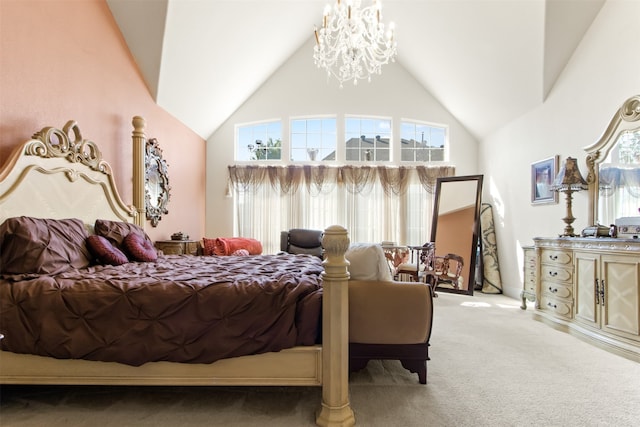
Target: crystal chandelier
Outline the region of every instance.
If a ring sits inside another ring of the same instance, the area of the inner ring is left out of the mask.
[[[390,62],[395,62],[396,50],[396,44],[393,33],[394,25],[390,23],[387,32],[381,20],[381,5],[378,0],[374,0],[372,5],[361,8],[361,0],[337,0],[333,7],[327,5],[324,11],[322,28],[315,30],[316,43],[313,56],[316,65],[327,70],[328,75],[333,75],[340,83],[341,88],[345,81],[353,80],[355,86],[360,78],[371,81],[371,74],[381,74],[381,66]]]

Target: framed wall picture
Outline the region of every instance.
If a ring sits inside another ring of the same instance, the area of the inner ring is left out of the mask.
[[[558,172],[559,164],[559,155],[553,157],[536,162],[531,164],[531,200],[532,204],[551,204],[558,203],[558,191],[551,191],[551,186]]]

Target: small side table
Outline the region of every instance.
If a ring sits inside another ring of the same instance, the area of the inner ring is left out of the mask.
[[[200,255],[200,245],[198,241],[192,240],[160,240],[155,242],[156,248],[160,250],[166,255]]]

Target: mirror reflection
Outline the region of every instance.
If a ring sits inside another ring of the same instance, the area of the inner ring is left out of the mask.
[[[147,174],[146,188],[149,195],[149,202],[152,207],[158,207],[162,196],[161,181],[161,177],[155,164],[152,164]]]
[[[640,129],[625,131],[620,134],[604,162],[599,166],[599,184],[598,217],[599,223],[606,225],[615,223],[616,218],[639,216],[640,200]]]
[[[586,159],[588,174],[586,179],[589,185],[589,200],[588,223],[592,225],[599,224],[608,226],[623,218],[636,223],[640,220],[640,176],[640,95],[634,95],[626,100],[615,113],[598,141],[584,149],[587,153]]]
[[[436,285],[436,290],[447,292],[473,295],[474,279],[478,238],[478,229],[483,175],[478,175],[441,178],[437,181],[431,241],[435,242],[436,255],[434,265]]]
[[[162,215],[168,213],[167,207],[170,195],[170,190],[167,164],[162,155],[162,151],[159,146],[158,142],[154,137],[147,141],[145,152],[145,202],[146,216],[150,221],[152,226],[156,227],[161,219]]]

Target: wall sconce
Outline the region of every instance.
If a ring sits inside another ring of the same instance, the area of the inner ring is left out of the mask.
[[[581,175],[575,158],[567,157],[563,165],[551,186],[552,191],[564,192],[566,195],[566,200],[567,208],[566,217],[563,219],[566,224],[564,231],[559,237],[577,237],[571,224],[572,224],[575,219],[572,214],[572,193],[578,191],[588,189],[588,185]]]

